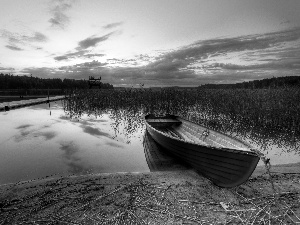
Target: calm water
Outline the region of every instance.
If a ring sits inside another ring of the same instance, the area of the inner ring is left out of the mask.
[[[145,127],[141,126],[128,133],[128,129],[124,129],[125,124],[112,118],[110,114],[104,114],[100,117],[88,116],[84,116],[79,120],[70,119],[65,113],[61,103],[51,103],[50,110],[48,104],[39,105],[0,113],[0,184],[42,178],[48,176],[62,176],[76,174],[118,172],[148,172],[149,170],[145,157],[143,144],[143,140],[145,133]],[[289,150],[284,146],[277,146],[270,143],[265,143],[268,148],[264,152],[271,160],[271,164],[278,164],[295,163],[300,162],[300,157],[298,152]],[[258,144],[256,147],[261,148]]]
[[[51,117],[48,104],[39,105],[6,112],[1,112],[0,117],[0,149],[0,184],[33,179],[57,174],[62,175],[90,173],[123,172],[144,172],[149,171],[145,156],[142,142],[144,131],[143,129],[139,129],[128,138],[122,131],[122,124],[119,125],[119,133],[116,135],[113,124],[114,121],[106,114],[100,118],[90,117],[84,117],[79,121],[69,119],[65,114],[61,104],[51,103]]]

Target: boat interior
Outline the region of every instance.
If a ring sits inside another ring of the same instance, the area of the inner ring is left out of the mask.
[[[245,143],[225,134],[215,131],[211,130],[199,125],[179,117],[173,117],[171,118],[152,118],[146,119],[149,125],[155,129],[159,131],[172,138],[201,145],[222,148],[236,149],[238,150],[251,151],[251,147]]]

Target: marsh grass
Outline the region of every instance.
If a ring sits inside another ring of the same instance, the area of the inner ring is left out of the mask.
[[[115,120],[116,129],[122,121],[126,124],[125,128],[128,133],[132,133],[143,125],[143,115],[150,113],[160,115],[168,113],[182,116],[199,124],[231,135],[235,135],[252,139],[260,145],[267,143],[272,142],[280,146],[288,145],[295,149],[299,150],[300,130],[300,89],[237,89],[227,90],[214,89],[210,90],[206,89],[191,90],[163,89],[158,91],[149,89],[131,89],[129,90],[74,90],[67,93],[67,97],[64,103],[64,107],[67,114],[72,118],[79,118],[84,114],[99,116],[105,113],[110,113]]]

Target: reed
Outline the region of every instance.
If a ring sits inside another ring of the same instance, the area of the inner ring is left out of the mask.
[[[143,115],[150,113],[161,115],[166,113],[179,115],[189,119],[197,123],[222,132],[244,136],[250,135],[252,139],[265,142],[271,139],[276,142],[278,140],[296,144],[296,148],[299,148],[300,133],[300,89],[294,89],[225,89],[206,89],[190,90],[164,89],[157,91],[149,89],[132,89],[128,90],[74,90],[67,93],[67,97],[64,103],[65,111],[69,114],[71,118],[79,118],[84,114],[100,116],[101,114],[109,112],[116,121],[125,121],[130,132],[134,132],[135,128],[143,126]]]

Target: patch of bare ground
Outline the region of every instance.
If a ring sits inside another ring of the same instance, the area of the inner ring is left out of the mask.
[[[208,180],[192,170],[179,171],[144,173],[101,174],[36,181],[0,186],[0,225],[5,224],[296,224],[300,224],[300,173],[272,173],[272,179],[275,189],[275,194],[270,182],[269,175],[258,171],[245,183],[239,187],[228,189],[217,187]]]

